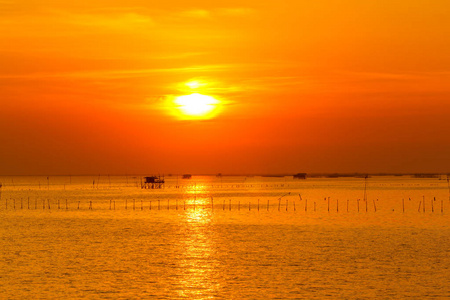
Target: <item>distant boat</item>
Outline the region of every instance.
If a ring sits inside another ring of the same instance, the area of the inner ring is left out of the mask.
[[[298,173],[292,176],[294,177],[292,178],[297,179],[306,179],[307,175],[307,173]]]
[[[191,179],[192,175],[190,174],[185,174],[181,177],[184,179]]]

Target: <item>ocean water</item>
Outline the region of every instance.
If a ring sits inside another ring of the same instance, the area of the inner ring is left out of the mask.
[[[450,202],[447,178],[414,178],[406,176],[359,178],[312,178],[297,180],[287,177],[194,176],[190,179],[167,175],[164,189],[141,189],[141,176],[95,176],[3,177],[0,200],[0,299],[7,299],[320,299],[450,299]]]

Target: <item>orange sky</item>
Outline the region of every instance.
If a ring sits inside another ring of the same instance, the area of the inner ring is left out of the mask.
[[[426,0],[270,1],[192,1],[96,0],[76,2],[40,0],[36,1],[0,0],[0,175],[49,174],[256,173],[340,172],[450,172],[450,2],[446,0]],[[178,109],[167,104],[168,100],[192,91],[221,100],[221,107],[212,118],[190,120],[173,113]],[[193,81],[203,83],[198,89],[192,90],[184,83]]]

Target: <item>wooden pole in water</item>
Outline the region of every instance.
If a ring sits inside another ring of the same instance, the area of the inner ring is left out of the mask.
[[[149,210],[152,210],[152,202],[153,201],[149,200]]]
[[[286,211],[288,211],[288,199],[286,199]]]
[[[307,210],[307,199],[305,199],[305,213]]]
[[[110,210],[112,209],[112,200],[110,199],[109,211]]]
[[[258,199],[257,209],[259,212],[260,208],[260,199]],[[294,205],[295,207],[295,204]]]
[[[231,199],[229,199],[229,211],[231,211]]]
[[[435,197],[431,200],[432,212],[434,212],[434,205]]]
[[[143,200],[141,198],[141,210],[143,210]]]
[[[358,213],[360,211],[359,204],[360,199],[357,199],[357,207]]]
[[[294,201],[293,199],[293,208],[295,212],[296,210],[295,199]]]
[[[402,208],[404,214],[405,211],[404,198],[402,198]]]
[[[268,212],[269,210],[269,201],[271,200],[267,200],[267,205],[266,208]]]
[[[58,199],[58,211],[60,208],[60,199]]]
[[[349,199],[347,199],[347,209],[346,209],[348,213],[349,209]]]
[[[133,210],[135,210],[135,199],[133,199]]]
[[[160,210],[160,199],[158,199],[158,210]]]
[[[169,203],[170,199],[168,199],[167,202],[167,210],[169,210]]]
[[[364,178],[364,202],[365,200],[367,204],[367,180],[368,176],[367,174]]]
[[[368,199],[365,199],[365,207],[367,213],[368,211]]]
[[[68,208],[68,202],[66,198],[66,211]]]
[[[449,194],[449,203],[450,201],[450,179],[448,174],[447,177],[448,188]]]
[[[47,199],[48,205],[48,209],[51,209],[50,205],[50,201],[51,200]]]
[[[249,201],[249,212],[251,210],[250,203]]]
[[[337,199],[336,205],[337,203],[336,209],[337,207],[337,212],[339,212],[339,200]]]
[[[423,212],[425,212],[425,196],[423,196]]]
[[[27,205],[28,203],[27,207],[29,211],[30,208],[30,200],[28,196],[28,202]]]
[[[314,212],[316,212],[316,202],[314,200]]]
[[[90,201],[89,209],[92,210],[93,209],[92,206],[92,201]]]
[[[223,210],[225,210],[225,200],[223,200]]]
[[[377,210],[374,198],[373,200],[374,209],[375,213]]]
[[[45,209],[45,199],[42,200],[43,209]]]
[[[443,213],[443,199],[441,199],[441,213]]]
[[[328,197],[328,213],[330,210],[330,197]],[[325,197],[325,199],[326,199],[326,198]]]
[[[420,201],[419,204],[418,212],[420,212],[421,205],[422,201]]]

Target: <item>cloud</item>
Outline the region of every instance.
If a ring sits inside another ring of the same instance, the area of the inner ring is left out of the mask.
[[[192,57],[200,56],[208,54],[210,52],[186,52],[184,53],[166,53],[158,56],[154,56],[151,58],[156,59],[166,60],[177,59],[182,59]]]
[[[67,23],[80,26],[95,27],[100,28],[121,30],[122,29],[131,29],[136,27],[145,26],[149,26],[153,25],[153,21],[149,16],[142,15],[135,13],[120,13],[118,14],[108,14],[110,15],[102,14],[70,14],[62,21]]]
[[[250,15],[255,13],[255,10],[248,8],[234,7],[236,8],[225,8],[203,9],[190,9],[175,13],[174,16],[183,18],[187,18],[206,19],[204,20],[224,17],[241,17]]]
[[[161,73],[200,72],[208,71],[209,72],[229,69],[231,65],[219,65],[203,65],[175,68],[166,68],[144,69],[120,70],[105,70],[91,71],[47,72],[43,72],[18,75],[7,75],[9,74],[0,75],[0,79],[34,79],[57,78],[68,79],[66,78],[79,79],[114,79],[125,78],[142,77],[148,74]]]
[[[202,19],[211,17],[211,12],[207,10],[203,9],[192,9],[194,10],[189,10],[183,11],[179,13],[177,13],[181,16],[193,18],[200,18]]]
[[[338,71],[338,73],[351,77],[354,77],[367,80],[409,80],[413,79],[422,78],[425,76],[433,75],[432,74],[420,73],[417,72],[413,73],[404,73],[382,72],[360,72],[342,71]]]
[[[250,8],[221,8],[217,10],[217,12],[218,14],[228,16],[243,16],[250,15],[255,13],[255,10]]]
[[[36,13],[31,16],[27,14],[3,16],[0,20],[0,35],[7,36],[28,36],[32,33],[33,36],[56,36],[62,34],[67,35],[68,33],[73,34],[79,32],[91,31],[95,28],[94,32],[109,31],[129,31],[144,27],[147,28],[154,26],[154,20],[149,16],[133,12],[126,12],[118,11],[99,13],[76,13],[68,11],[55,10],[45,11]],[[14,27],[14,30],[9,30]]]

